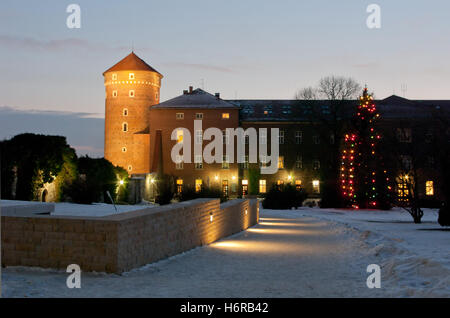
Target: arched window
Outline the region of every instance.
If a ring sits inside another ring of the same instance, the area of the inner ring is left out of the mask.
[[[123,110],[123,116],[128,116],[128,110],[129,109],[125,108]]]
[[[122,125],[122,128],[123,132],[127,132],[128,130],[128,125],[125,121]]]

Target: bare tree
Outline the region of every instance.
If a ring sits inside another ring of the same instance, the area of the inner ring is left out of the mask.
[[[296,93],[295,98],[295,99],[300,100],[316,100],[317,98],[317,89],[312,87],[306,87],[301,89]]]
[[[319,82],[317,90],[320,97],[330,100],[346,100],[353,99],[357,97],[361,90],[361,86],[352,78],[340,76],[335,76],[333,75],[322,78]]]

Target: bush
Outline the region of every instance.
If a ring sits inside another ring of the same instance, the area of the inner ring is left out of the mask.
[[[188,186],[184,186],[182,192],[178,195],[178,199],[181,201],[186,201],[195,199],[200,198],[220,198],[220,202],[224,202],[228,200],[228,197],[224,196],[223,193],[219,187],[207,187],[203,186],[201,190],[202,191],[196,192],[194,187]]]
[[[271,189],[267,192],[262,203],[264,209],[286,209],[297,208],[301,206],[307,195],[303,189],[297,190],[295,186],[291,184],[282,185],[281,186],[273,185]]]
[[[162,205],[170,204],[172,199],[174,198],[175,192],[175,182],[173,177],[171,176],[165,175],[161,178],[162,179],[157,181],[157,194],[155,198],[155,203]]]

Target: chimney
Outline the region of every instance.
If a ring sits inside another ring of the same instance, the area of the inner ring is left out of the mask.
[[[189,86],[189,93],[190,95],[193,91],[193,86]]]
[[[220,93],[215,93],[215,96],[218,100],[220,97]]]
[[[188,94],[188,90],[183,90],[183,95],[184,95]]]

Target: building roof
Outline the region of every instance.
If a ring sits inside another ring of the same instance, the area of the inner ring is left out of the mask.
[[[108,72],[121,71],[149,71],[158,73],[162,78],[162,74],[160,73],[140,58],[133,52],[132,52],[124,58],[113,66],[107,70],[102,74],[104,74]]]
[[[184,91],[183,95],[181,95],[151,107],[153,109],[184,109],[188,108],[193,109],[239,109],[239,107],[227,101],[223,100],[219,97],[211,94],[199,88],[191,91]]]
[[[313,114],[321,113],[324,117],[331,115],[330,108],[330,101],[326,100],[229,100],[227,101],[240,107],[240,117],[241,121],[255,121],[278,122],[303,121],[310,121],[314,116]],[[411,100],[393,95],[383,100],[375,100],[375,104],[382,118],[397,119],[406,118],[428,118],[432,116],[432,110],[439,108],[450,116],[450,101],[446,101],[430,100],[426,101],[422,100]],[[354,114],[355,108],[358,104],[358,100],[350,100],[345,103],[345,108],[338,114],[345,118],[350,118]]]

